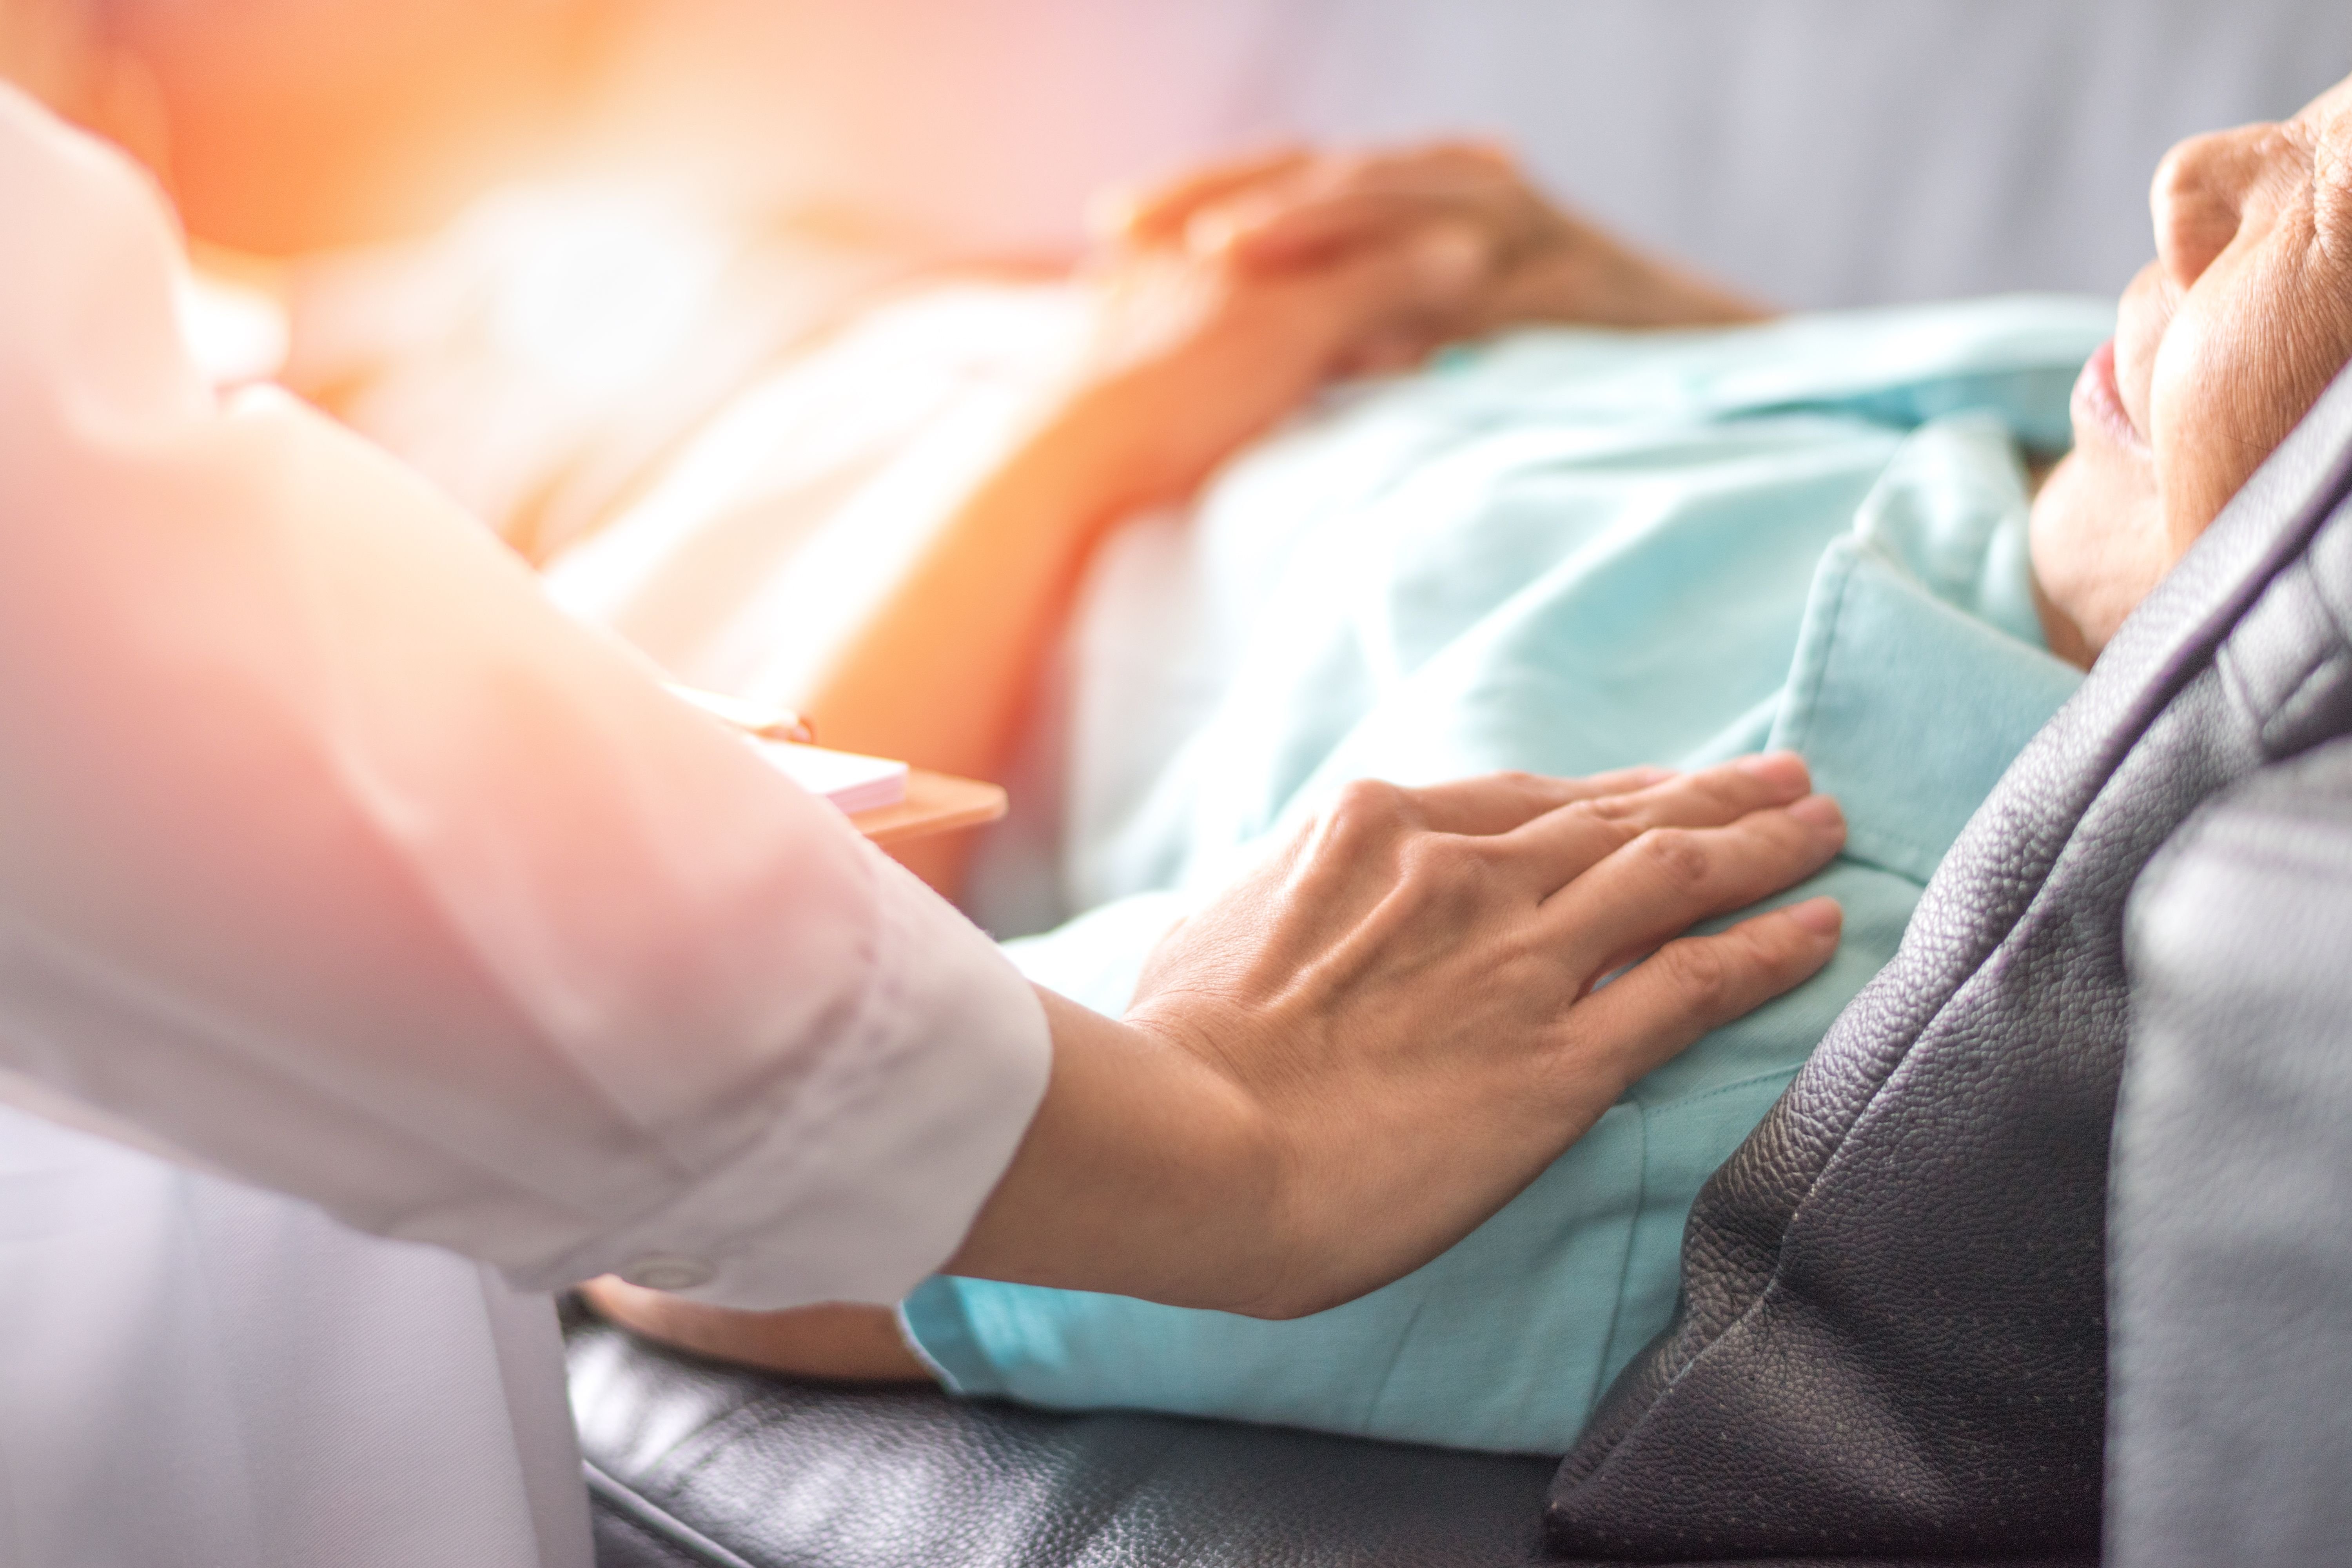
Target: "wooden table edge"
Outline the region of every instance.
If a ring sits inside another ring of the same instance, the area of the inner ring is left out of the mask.
[[[850,815],[850,822],[868,839],[886,846],[981,826],[1003,817],[1009,808],[1009,796],[1002,785],[919,769],[909,769],[906,797],[901,803]]]

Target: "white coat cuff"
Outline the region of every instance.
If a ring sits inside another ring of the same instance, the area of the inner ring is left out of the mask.
[[[835,1034],[789,1112],[744,1153],[646,1215],[515,1283],[541,1289],[607,1271],[719,1305],[766,1310],[823,1301],[895,1303],[956,1250],[1016,1149],[1044,1095],[1051,1059],[1050,1030],[1036,994],[988,937],[902,868],[869,848],[876,898],[874,961],[856,1016]]]

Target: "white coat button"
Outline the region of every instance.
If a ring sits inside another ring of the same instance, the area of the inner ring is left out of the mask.
[[[630,1284],[646,1289],[668,1291],[689,1289],[708,1283],[715,1277],[716,1268],[702,1259],[684,1256],[655,1254],[636,1258],[619,1270],[620,1278]]]

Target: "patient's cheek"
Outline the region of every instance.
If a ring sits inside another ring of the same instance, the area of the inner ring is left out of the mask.
[[[2165,500],[2165,530],[2176,556],[2186,553],[2307,408],[2317,389],[2303,387],[2295,355],[2250,339],[2241,310],[2214,321],[2214,312],[2188,310],[2177,318],[2165,347],[2165,372],[2155,393],[2157,440]]]
[[[2176,556],[2185,553],[2308,413],[2352,355],[2352,267],[2308,253],[2302,246],[2265,246],[2231,275],[2201,284],[2172,319],[2163,344],[2153,399],[2168,529]]]

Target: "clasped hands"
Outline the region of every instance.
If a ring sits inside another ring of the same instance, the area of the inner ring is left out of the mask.
[[[1761,318],[1747,300],[1635,249],[1545,198],[1499,147],[1448,142],[1367,154],[1292,151],[1211,166],[1155,187],[1115,193],[1096,203],[1097,248],[1079,273],[1091,307],[1090,329],[1067,381],[1055,391],[1055,412],[1083,437],[1107,518],[1187,496],[1215,465],[1306,403],[1319,386],[1337,377],[1410,369],[1444,343],[1523,322],[1553,321],[1628,328],[1727,324]]]

